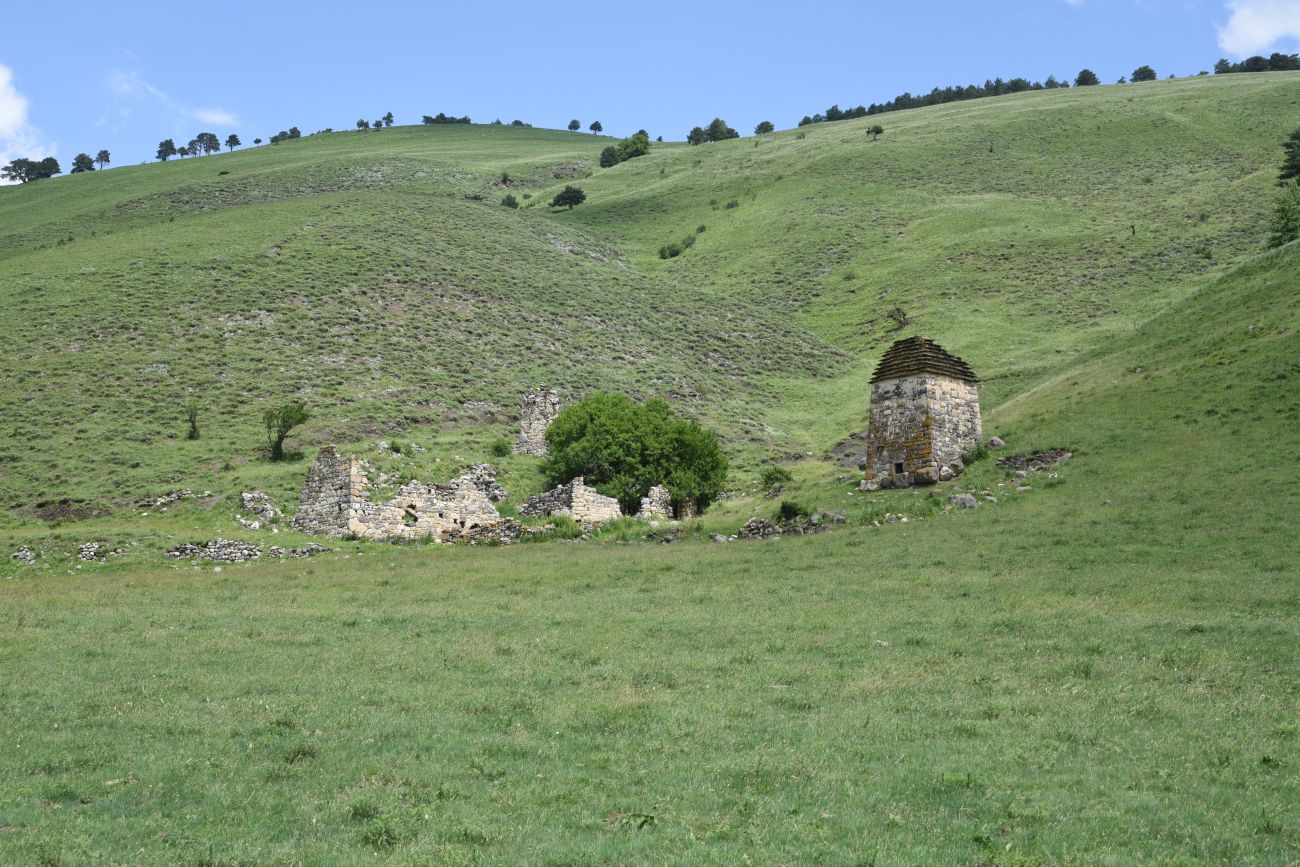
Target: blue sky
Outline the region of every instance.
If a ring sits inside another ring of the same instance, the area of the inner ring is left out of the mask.
[[[1217,58],[1300,51],[1300,0],[1059,0],[956,2],[653,3],[495,3],[377,2],[355,4],[251,2],[123,3],[51,5],[48,26],[0,31],[0,163],[16,156],[57,156],[68,169],[73,154],[108,148],[118,165],[149,160],[163,137],[185,142],[198,132],[238,133],[246,144],[296,124],[305,133],[394,112],[399,124],[442,111],[483,121],[522,119],[537,126],[562,127],[572,118],[601,121],[607,133],[626,134],[642,127],[671,141],[718,115],[746,134],[762,119],[785,128],[833,103],[848,106],[886,100],[899,93],[996,77],[1071,78],[1086,65],[1109,84],[1143,63],[1180,76],[1211,68]]]

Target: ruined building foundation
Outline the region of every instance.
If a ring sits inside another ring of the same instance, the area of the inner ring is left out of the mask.
[[[414,481],[401,486],[392,500],[373,503],[365,465],[357,459],[340,455],[333,446],[322,448],[303,485],[298,512],[293,521],[294,529],[308,534],[334,537],[353,536],[368,540],[428,539],[437,542],[494,540],[511,541],[521,532],[518,523],[500,516],[484,488],[492,492],[492,484],[485,484],[483,467],[475,466],[474,471],[448,485],[431,485]]]

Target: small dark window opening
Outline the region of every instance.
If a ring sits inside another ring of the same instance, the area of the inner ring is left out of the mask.
[[[901,462],[894,462],[894,474],[902,474],[904,471],[904,464]]]
[[[418,517],[416,513],[416,506],[412,503],[404,510],[403,519],[405,525],[410,526],[416,524],[418,520]]]

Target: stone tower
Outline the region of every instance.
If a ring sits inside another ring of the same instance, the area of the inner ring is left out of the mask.
[[[916,336],[895,342],[885,353],[873,375],[866,446],[866,488],[906,487],[948,480],[963,471],[962,454],[976,447],[983,440],[976,376],[966,363],[927,338]]]
[[[546,457],[548,453],[545,437],[546,430],[560,412],[562,406],[558,393],[548,387],[542,386],[528,392],[524,397],[521,409],[521,430],[514,448],[514,452],[542,457]]]

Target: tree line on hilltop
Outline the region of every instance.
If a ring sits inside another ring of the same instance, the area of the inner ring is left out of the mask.
[[[812,115],[804,115],[798,126],[859,118],[894,111],[1015,93],[1072,87],[1071,81],[1050,75],[1041,82],[1018,77],[1007,80],[1000,78],[986,80],[984,84],[952,85],[921,94],[905,92],[888,101],[842,109],[837,104]],[[1221,58],[1213,67],[1214,74],[1252,73],[1300,70],[1300,55],[1275,52],[1268,57],[1254,55],[1236,63]],[[41,159],[17,158],[0,167],[0,180],[26,183],[63,173],[58,160],[51,156]],[[174,156],[182,158],[219,153],[223,144],[214,132],[202,132],[181,146],[170,138],[160,141],[154,158],[163,162]],[[650,138],[644,129],[602,150],[600,165],[606,168],[649,152]],[[694,145],[740,138],[740,133],[717,116],[706,126],[695,126],[687,133],[686,142]],[[110,151],[102,148],[94,157],[85,152],[75,155],[70,173],[76,174],[105,168],[111,161]],[[471,124],[469,115],[457,116],[441,113],[421,116],[423,125]],[[391,111],[373,121],[358,118],[355,125],[359,131],[377,130],[393,126],[396,119]],[[1143,65],[1118,79],[1117,83],[1155,81],[1158,73],[1149,65]],[[1074,77],[1073,88],[1101,85],[1098,75],[1086,67]],[[304,137],[299,128],[292,126],[269,137],[271,145]],[[773,122],[765,120],[756,125],[754,135],[762,135],[776,131]],[[227,135],[224,145],[229,151],[243,145],[237,133]],[[595,120],[587,127],[593,135],[603,133],[603,124]],[[572,118],[567,128],[575,133],[582,129],[581,121]],[[885,131],[877,124],[866,131],[876,139]],[[529,129],[533,125],[515,118],[508,125]],[[490,125],[506,126],[499,118]],[[264,140],[255,137],[253,145],[261,145]],[[332,127],[320,132],[333,133]],[[1207,70],[1197,75],[1210,75]]]
[[[1044,81],[1040,82],[1018,77],[1007,80],[999,78],[988,80],[982,85],[974,84],[936,87],[926,94],[915,94],[905,92],[886,102],[844,109],[835,104],[824,112],[805,116],[799,122],[799,126],[857,118],[888,112],[1021,92],[1067,88],[1071,86],[1069,79],[1059,79],[1050,74]],[[1300,70],[1300,55],[1286,55],[1275,53],[1268,58],[1256,56],[1235,64],[1222,59],[1215,64],[1213,71],[1217,74],[1251,72]],[[1155,81],[1159,76],[1151,65],[1141,65],[1127,77],[1121,76],[1116,83]],[[1100,78],[1091,69],[1083,68],[1075,77],[1073,87],[1101,85]],[[1205,70],[1197,75],[1209,75]]]

